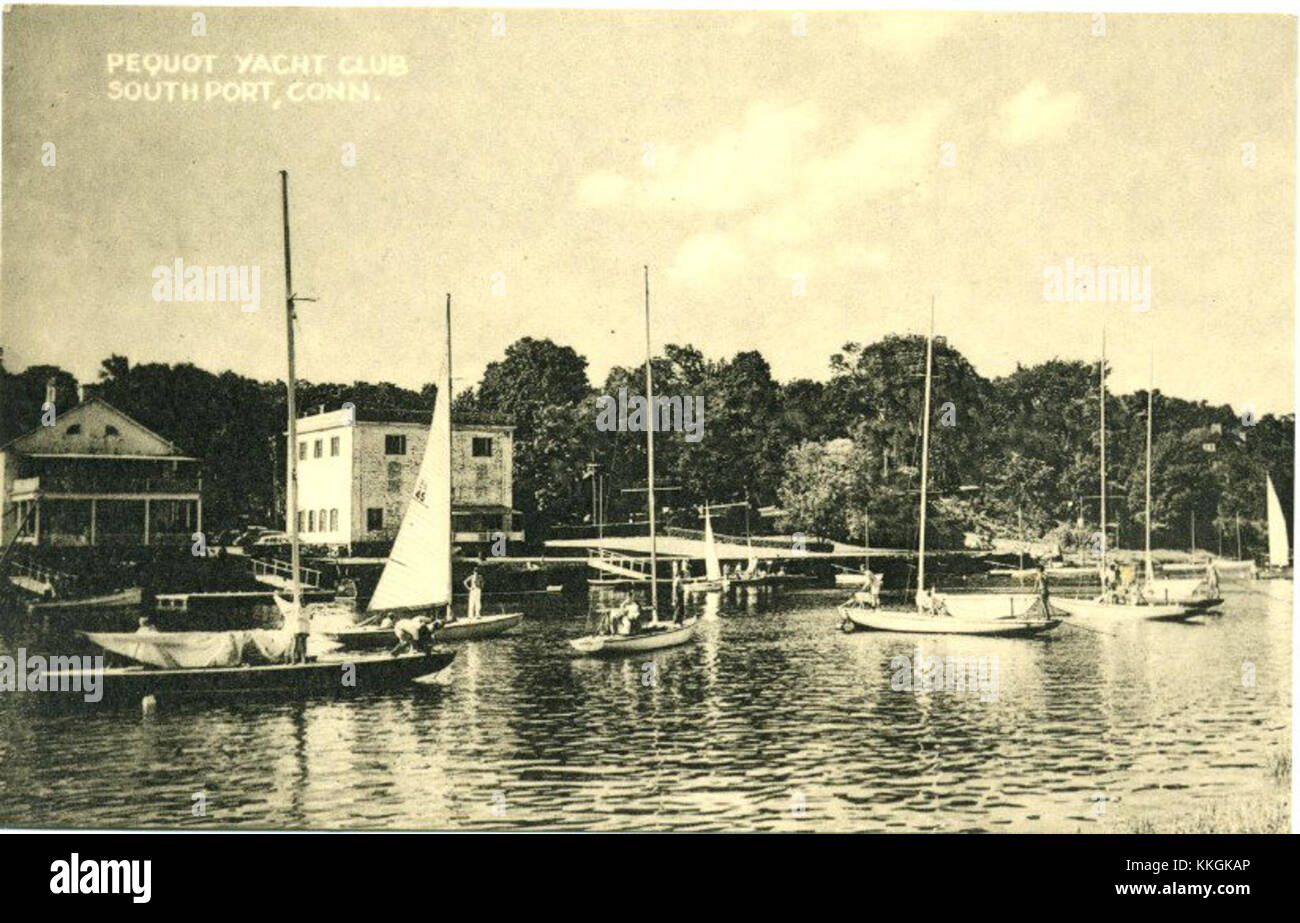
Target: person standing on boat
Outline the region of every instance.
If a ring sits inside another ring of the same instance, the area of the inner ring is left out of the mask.
[[[883,581],[883,575],[878,573],[874,573],[868,570],[866,578],[869,590],[871,606],[877,610],[880,606],[880,597]]]
[[[307,642],[311,627],[311,615],[300,602],[296,615],[296,629],[294,641],[294,650],[295,662],[302,663],[307,663]]]
[[[482,596],[484,581],[479,568],[475,567],[469,577],[463,582],[468,591],[468,600],[467,617],[474,618],[481,616]]]
[[[1034,589],[1039,598],[1042,605],[1043,613],[1043,617],[1047,617],[1051,611],[1049,601],[1050,592],[1049,581],[1043,564],[1039,563],[1036,569]]]
[[[1219,588],[1219,574],[1213,560],[1209,560],[1206,566],[1205,578],[1210,592],[1217,595]]]

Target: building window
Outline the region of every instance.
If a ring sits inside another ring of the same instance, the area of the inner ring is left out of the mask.
[[[340,452],[340,437],[335,436],[330,439],[330,457],[337,457]]]
[[[305,512],[300,510],[297,514],[297,528],[299,532],[303,532],[305,525]]]
[[[307,457],[307,443],[303,441],[299,443],[299,452],[298,454],[299,460],[305,460]]]
[[[367,518],[367,531],[378,531],[383,529],[383,508],[368,508],[366,512]]]
[[[327,510],[321,509],[319,512],[319,518],[318,520],[321,532],[327,531]]]
[[[314,441],[314,446],[313,457],[318,458],[322,457],[323,446],[323,442],[320,438]]]
[[[493,453],[493,440],[488,437],[474,437],[472,440],[472,457],[481,458],[491,457]]]
[[[338,509],[334,508],[329,511],[329,532],[336,532],[338,528]]]
[[[71,424],[65,431],[65,435],[70,436],[80,434],[81,430],[81,424]]]
[[[406,455],[406,435],[385,435],[385,455]]]
[[[120,435],[118,428],[112,425],[107,425],[105,428],[105,437],[111,437]]]
[[[307,530],[309,533],[315,531],[315,511],[313,510],[308,511],[308,526]]]

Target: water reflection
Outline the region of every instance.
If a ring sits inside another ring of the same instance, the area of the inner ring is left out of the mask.
[[[1273,750],[1286,747],[1290,728],[1290,584],[1232,585],[1223,614],[1192,624],[1138,623],[1099,633],[1064,626],[1044,639],[841,634],[834,592],[739,588],[689,601],[687,612],[703,616],[693,645],[608,661],[574,657],[565,641],[583,633],[622,593],[593,593],[591,598],[529,597],[522,628],[501,639],[464,645],[441,683],[345,701],[230,700],[209,706],[166,703],[154,717],[88,708],[54,710],[28,698],[0,695],[0,824],[38,825],[621,829],[1040,830],[1114,829],[1147,811],[1183,811],[1269,783],[1265,767]],[[919,657],[996,662],[996,689],[898,688],[899,658],[915,661]],[[4,650],[46,642],[10,622],[0,640]],[[195,792],[206,793],[207,815],[192,813]]]

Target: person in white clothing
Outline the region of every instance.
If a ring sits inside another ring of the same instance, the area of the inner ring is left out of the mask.
[[[477,566],[463,583],[468,591],[468,604],[467,617],[472,618],[481,616],[482,596],[484,580]]]

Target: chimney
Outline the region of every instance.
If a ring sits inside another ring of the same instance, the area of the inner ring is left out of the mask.
[[[52,406],[56,404],[56,387],[54,377],[49,377],[46,382],[45,395],[45,403]]]
[[[84,403],[86,398],[85,385],[82,383],[78,382],[77,387],[77,396],[78,404]]]

